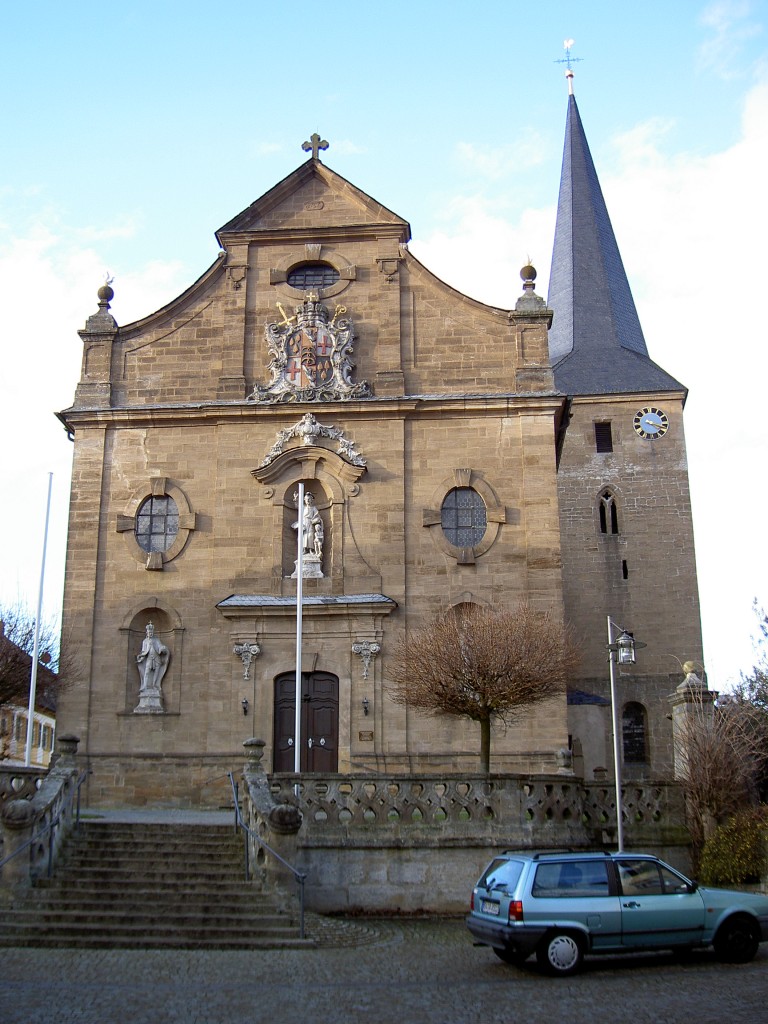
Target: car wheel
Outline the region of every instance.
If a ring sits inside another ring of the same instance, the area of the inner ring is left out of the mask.
[[[555,932],[543,940],[537,951],[537,960],[540,966],[549,973],[558,976],[565,976],[575,973],[581,966],[583,958],[583,950],[580,941],[572,935],[564,932]]]
[[[524,953],[509,949],[504,949],[493,947],[493,951],[500,960],[507,964],[515,966],[521,966],[528,958],[530,954]]]
[[[748,918],[737,916],[729,919],[722,924],[715,935],[713,942],[714,949],[717,956],[722,962],[731,963],[747,963],[754,959],[759,946],[760,938],[756,924]]]

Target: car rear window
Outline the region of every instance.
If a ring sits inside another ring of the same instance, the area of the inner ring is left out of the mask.
[[[487,889],[503,889],[507,891],[513,891],[518,882],[524,866],[524,862],[497,858],[489,866],[480,880],[479,885]]]
[[[542,898],[595,897],[609,895],[607,863],[604,861],[590,860],[588,861],[571,861],[540,864],[537,868],[532,890],[532,896]]]

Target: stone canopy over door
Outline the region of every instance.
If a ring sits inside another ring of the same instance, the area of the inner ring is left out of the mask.
[[[338,766],[339,678],[325,671],[301,674],[301,772],[337,772]],[[274,724],[274,772],[292,772],[295,768],[295,672],[285,672],[275,679]]]

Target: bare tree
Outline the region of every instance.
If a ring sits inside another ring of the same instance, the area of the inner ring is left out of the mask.
[[[578,663],[577,650],[570,628],[564,627],[550,614],[536,611],[524,602],[512,611],[499,611],[468,604],[437,617],[429,624],[412,632],[399,645],[391,672],[390,696],[396,703],[414,708],[425,713],[444,714],[468,718],[481,724],[480,751],[482,771],[490,771],[491,723],[497,720],[507,725],[532,706],[564,693],[568,672]]]
[[[35,632],[35,617],[20,603],[0,607],[0,705],[28,701]],[[38,695],[41,700],[54,700],[59,678],[56,670],[59,666],[59,639],[55,628],[49,623],[41,623],[38,653]]]
[[[693,692],[689,696],[685,715],[676,738],[675,773],[685,792],[694,868],[697,868],[705,842],[717,827],[737,811],[757,802],[760,778],[768,765],[768,718],[763,711],[730,695],[713,702],[711,693],[703,688],[699,693]]]

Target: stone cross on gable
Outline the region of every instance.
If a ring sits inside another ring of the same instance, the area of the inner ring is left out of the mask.
[[[316,160],[319,159],[319,150],[327,150],[329,147],[329,143],[321,138],[317,133],[313,133],[311,136],[309,141],[305,141],[302,145],[302,149],[306,152],[312,151],[312,158]]]

